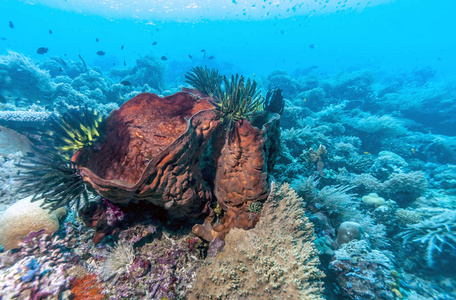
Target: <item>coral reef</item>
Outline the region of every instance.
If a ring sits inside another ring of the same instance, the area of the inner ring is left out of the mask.
[[[21,151],[14,153],[10,154],[6,157],[0,156],[0,215],[9,206],[15,202],[17,198],[20,191],[20,185],[17,181],[18,175],[20,171],[17,167],[24,155]]]
[[[41,129],[42,130],[44,129],[51,114],[49,112],[31,111],[0,111],[0,125],[22,132],[34,132]]]
[[[0,86],[1,96],[4,98],[13,100],[17,94],[22,95],[19,101],[25,104],[38,103],[47,104],[52,103],[55,89],[55,85],[50,79],[49,73],[41,69],[34,61],[20,53],[9,51],[7,55],[0,56]]]
[[[284,97],[289,98],[295,97],[298,90],[299,84],[296,80],[289,76],[287,72],[283,71],[273,71],[268,77],[265,85],[268,89],[272,89],[278,87],[280,87],[283,91]]]
[[[337,235],[337,244],[339,247],[353,240],[361,240],[365,238],[365,234],[364,230],[361,225],[355,222],[350,222],[346,221],[348,222],[343,222],[339,227]]]
[[[336,275],[344,295],[354,299],[396,299],[396,295],[390,287],[390,283],[395,282],[391,272],[392,268],[392,264],[389,258],[380,251],[371,249],[367,241],[363,240],[353,240],[350,242],[342,245],[340,249],[335,251],[335,255],[330,264],[330,268]]]
[[[29,189],[44,191],[49,204],[68,205],[86,198],[73,195],[86,192],[88,202],[75,219],[76,207],[71,207],[65,226],[51,237],[33,231],[16,250],[2,252],[0,258],[0,297],[98,299],[181,299],[205,295],[214,298],[271,296],[303,298],[301,289],[311,279],[310,290],[318,291],[312,297],[365,299],[420,298],[455,299],[454,261],[454,214],[456,199],[456,158],[454,80],[438,78],[432,68],[418,69],[413,72],[392,76],[369,70],[331,74],[319,73],[316,66],[294,72],[276,71],[267,76],[255,76],[259,83],[253,90],[251,106],[241,107],[231,115],[221,107],[208,118],[214,122],[208,132],[203,119],[198,120],[198,108],[187,112],[166,110],[161,106],[155,114],[141,107],[144,119],[128,114],[134,109],[125,101],[142,93],[157,93],[161,96],[140,96],[155,107],[180,90],[185,79],[178,71],[194,66],[176,61],[168,65],[151,56],[140,57],[134,66],[105,71],[87,64],[81,55],[76,61],[66,58],[52,57],[39,63],[18,53],[11,52],[0,57],[0,124],[28,136],[44,153],[49,140],[56,150],[45,157],[38,155],[25,162],[30,147],[12,142],[14,133],[2,135],[0,166],[0,211],[27,193],[27,185],[19,188],[17,174],[30,183]],[[57,134],[75,147],[39,134],[50,128],[49,124],[86,108],[104,118],[117,109],[107,120],[110,133],[83,128],[74,132],[81,119]],[[220,73],[211,74],[209,68],[194,68],[201,76],[189,80],[200,80],[199,91],[184,89],[196,106],[206,104],[210,114],[219,99],[211,86],[224,90],[241,78],[222,84]],[[279,182],[290,182],[304,201],[299,203],[309,220],[282,207],[284,200],[272,205],[265,201],[269,191],[270,175]],[[364,231],[359,240],[337,243],[337,229],[349,221]],[[118,272],[106,272],[117,244],[128,245],[127,257]],[[194,231],[212,243],[208,244],[190,232],[189,224],[206,215],[205,224],[196,226]],[[287,228],[290,219],[304,221],[302,236],[293,229]],[[92,185],[112,202],[89,194]],[[166,151],[180,143],[187,134],[188,141],[176,152]],[[254,283],[243,279],[251,275],[269,279]],[[301,265],[293,269],[286,263],[295,256]],[[236,91],[246,91],[247,78],[241,84],[233,84]],[[283,114],[280,141],[277,117],[273,114]],[[258,91],[269,90],[265,100],[255,97]],[[225,115],[232,120],[231,125],[217,123]],[[18,163],[35,169],[30,173],[17,167]],[[304,280],[296,285],[286,283],[293,277]],[[316,248],[322,265],[316,270]],[[362,196],[378,194],[372,202]],[[142,200],[153,194],[153,204]],[[325,280],[325,293],[321,292],[321,280]],[[164,83],[165,75],[172,79],[172,83]],[[248,103],[241,99],[225,103]],[[148,194],[153,183],[159,188]],[[316,233],[309,233],[310,220]],[[285,100],[280,96],[276,87],[282,89]],[[298,254],[312,255],[310,261]],[[196,280],[203,273],[206,282]],[[88,174],[87,167],[100,179]],[[121,148],[114,141],[126,142]],[[295,273],[305,265],[304,273]],[[80,147],[79,154],[69,160]],[[124,129],[114,130],[121,123]]]
[[[272,192],[264,204],[260,219],[256,227],[248,231],[241,229],[234,229],[229,232],[225,240],[226,244],[223,251],[214,258],[205,263],[198,272],[189,299],[204,299],[208,298],[223,299],[243,298],[256,299],[322,299],[321,271],[317,268],[319,263],[316,249],[314,243],[313,226],[304,215],[302,200],[287,184],[283,184],[278,190]]]
[[[70,288],[70,284],[72,277],[67,274],[67,270],[69,269],[76,257],[70,249],[74,249],[76,245],[70,242],[74,237],[67,227],[68,233],[64,239],[56,235],[53,239],[42,231],[33,233],[24,239],[19,250],[3,252],[0,256],[0,297],[10,299],[45,299],[68,298],[71,293]]]
[[[452,210],[446,210],[441,213],[428,219],[422,220],[413,224],[408,224],[406,230],[399,235],[403,240],[403,245],[414,245],[423,246],[425,254],[425,260],[429,266],[433,266],[436,256],[450,255],[454,255],[456,247],[456,211]]]

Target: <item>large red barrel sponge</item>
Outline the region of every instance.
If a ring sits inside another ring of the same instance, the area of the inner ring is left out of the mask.
[[[131,99],[110,115],[106,121],[106,133],[102,141],[89,147],[80,149],[72,158],[77,166],[84,181],[92,186],[99,195],[114,203],[125,204],[134,201],[147,201],[165,210],[168,218],[173,220],[190,221],[210,212],[209,206],[215,196],[218,204],[224,212],[222,220],[215,220],[213,211],[203,226],[195,227],[195,233],[207,240],[212,240],[217,236],[222,237],[233,227],[248,229],[254,226],[259,217],[258,205],[251,204],[265,201],[269,192],[268,174],[273,165],[273,160],[277,151],[279,136],[279,114],[275,113],[261,112],[251,123],[246,120],[237,121],[233,127],[227,126],[220,121],[220,114],[210,102],[210,98],[196,90],[184,89],[180,92],[163,98],[149,93],[141,94]]]
[[[212,193],[204,183],[199,168],[199,161],[203,150],[212,133],[217,127],[219,122],[212,105],[195,90],[185,91],[161,98],[155,94],[145,93],[132,98],[109,116],[106,122],[106,135],[101,142],[90,147],[80,149],[72,158],[78,167],[83,180],[94,188],[97,193],[111,202],[125,204],[134,201],[148,201],[166,210],[169,218],[186,220],[198,217],[207,210],[208,204],[212,198]]]
[[[249,229],[255,226],[259,218],[260,211],[253,208],[266,201],[269,194],[269,173],[272,169],[274,160],[278,149],[279,139],[279,123],[280,115],[265,112],[263,116],[255,122],[256,127],[246,120],[241,120],[236,123],[232,131],[221,131],[220,135],[224,135],[217,138],[213,146],[213,157],[216,168],[213,180],[214,192],[218,203],[225,213],[220,222],[216,222],[216,216],[210,215],[203,224],[194,226],[193,232],[204,239],[210,241],[218,237],[223,238],[231,228],[238,228]]]

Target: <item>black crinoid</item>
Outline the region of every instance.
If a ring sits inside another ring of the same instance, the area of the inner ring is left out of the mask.
[[[40,199],[44,199],[44,207],[53,210],[69,205],[74,204],[78,207],[81,205],[81,200],[87,202],[89,197],[86,187],[78,170],[70,159],[67,159],[55,151],[51,151],[37,148],[35,151],[36,156],[32,158],[27,162],[20,165],[21,171],[19,179],[23,181],[22,188],[23,192],[34,195],[32,201]]]
[[[238,121],[244,119],[248,120],[256,114],[262,113],[263,105],[263,98],[260,91],[257,91],[257,83],[253,80],[247,79],[247,82],[242,75],[236,74],[235,76],[231,74],[231,78],[229,81],[226,76],[223,76],[223,83],[224,87],[218,89],[211,102],[216,107],[216,111],[219,115],[222,123],[226,123],[230,127]]]
[[[277,113],[281,115],[282,115],[284,109],[285,103],[282,94],[281,95],[282,90],[278,88],[274,88],[269,90],[268,91],[264,102],[263,109],[266,111],[273,113]]]
[[[186,82],[194,87],[199,91],[211,97],[213,97],[217,92],[219,90],[223,80],[223,76],[219,74],[218,70],[214,69],[209,69],[205,66],[206,67],[195,67],[191,69],[185,76]]]
[[[86,203],[89,197],[89,193],[77,168],[71,160],[72,155],[81,148],[91,146],[100,138],[104,122],[99,114],[94,110],[85,107],[79,110],[71,110],[59,117],[53,116],[50,122],[50,131],[41,136],[40,141],[34,148],[34,156],[19,165],[21,169],[19,180],[23,182],[22,189],[25,193],[34,194],[33,200],[44,199],[44,206],[52,210],[69,205],[75,204],[78,208],[81,204],[81,199]]]

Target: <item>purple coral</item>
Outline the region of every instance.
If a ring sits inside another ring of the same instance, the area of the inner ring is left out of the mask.
[[[107,224],[110,226],[114,226],[124,219],[125,215],[125,213],[124,212],[120,210],[120,208],[109,201],[105,199],[103,199],[103,203],[106,207]]]

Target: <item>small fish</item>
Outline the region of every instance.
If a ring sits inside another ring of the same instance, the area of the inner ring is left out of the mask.
[[[124,45],[122,45],[121,48],[122,51],[124,49]]]
[[[49,30],[49,34],[53,34],[53,31],[51,30]]]
[[[253,73],[253,77],[257,76],[256,75],[256,73]]]
[[[191,59],[192,59],[192,56],[190,55],[187,56]]]
[[[37,49],[37,54],[44,54],[48,52],[48,48],[42,47],[41,47]]]
[[[103,51],[98,51],[96,54],[100,56],[106,55],[105,54],[105,52]]]
[[[96,38],[96,42],[99,42],[99,40],[100,39]]]
[[[364,152],[365,155],[369,155],[370,153],[366,151],[367,152]]]
[[[66,62],[61,58],[59,58],[62,65],[67,66]]]
[[[282,34],[285,34],[285,31],[284,30],[280,30],[281,35]]]
[[[414,155],[416,153],[416,149],[412,147],[411,150],[411,151]]]
[[[317,46],[315,44],[309,44],[309,48],[313,49]]]
[[[120,82],[122,83],[121,84],[125,86],[130,86],[133,84],[129,81],[125,80]]]
[[[157,41],[155,41],[151,44],[154,46],[157,45]]]
[[[165,56],[163,56],[162,55],[161,60],[165,61],[169,59]]]
[[[214,58],[216,56],[209,56],[208,59],[210,60]]]
[[[206,50],[204,49],[202,49],[201,52],[206,52]]]
[[[234,4],[236,4],[238,3],[234,0],[232,0],[233,5]]]
[[[14,25],[11,20],[10,22],[9,20],[9,27],[13,29],[14,29]]]
[[[4,37],[1,37],[0,40],[8,40]]]
[[[304,97],[303,102],[307,102],[307,99],[305,98]]]
[[[206,56],[206,52],[205,52],[203,57],[205,58]]]
[[[124,60],[123,64],[124,62],[124,66],[126,66],[126,62]]]

